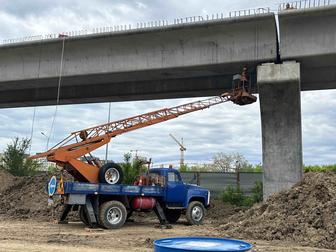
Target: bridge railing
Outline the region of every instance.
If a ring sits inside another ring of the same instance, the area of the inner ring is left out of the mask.
[[[270,8],[268,7],[266,8],[248,9],[235,11],[231,11],[229,14],[230,19],[231,18],[236,17],[247,16],[263,14],[270,13]]]
[[[301,1],[296,1],[283,3],[279,5],[279,11],[282,11],[294,9],[303,9],[316,7],[320,7],[327,6],[333,4],[334,4],[332,0],[299,0]]]
[[[256,9],[249,9],[229,12],[229,16],[224,15],[224,13],[220,13],[203,16],[193,16],[181,18],[176,18],[171,21],[165,20],[161,20],[145,22],[139,22],[135,24],[121,25],[116,25],[96,28],[71,31],[64,32],[58,33],[53,33],[42,35],[27,36],[19,38],[3,39],[5,40],[0,41],[0,44],[9,44],[27,42],[34,41],[55,40],[67,37],[77,37],[96,34],[111,33],[119,33],[132,31],[164,27],[204,22],[211,21],[221,20],[221,19],[264,14],[270,12],[270,8],[258,8]]]

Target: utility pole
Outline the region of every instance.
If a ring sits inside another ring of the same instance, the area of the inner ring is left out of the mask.
[[[171,134],[169,134],[174,141],[180,146],[180,170],[183,167],[184,163],[184,153],[186,150],[186,149],[183,144],[183,138],[181,138],[181,142],[179,141],[170,133]]]
[[[240,189],[240,164],[238,160],[236,162],[236,168],[237,182],[237,189]]]

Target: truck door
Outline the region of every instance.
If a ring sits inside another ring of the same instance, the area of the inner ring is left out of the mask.
[[[184,184],[180,176],[177,172],[173,171],[168,171],[167,174],[167,182],[166,201],[167,205],[173,207],[182,207],[184,203],[186,195],[186,189]]]

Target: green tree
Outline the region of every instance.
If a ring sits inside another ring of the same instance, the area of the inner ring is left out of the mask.
[[[256,172],[256,173],[264,171],[262,169],[262,165],[260,164],[255,165],[249,164],[247,165],[239,170],[241,171],[239,172]]]
[[[12,174],[16,176],[27,176],[35,174],[37,170],[41,169],[41,164],[36,160],[28,159],[26,152],[29,148],[31,143],[30,139],[26,138],[19,139],[18,136],[12,140],[12,143],[8,144],[4,152],[4,155],[2,159],[3,165],[6,170]]]
[[[123,182],[126,184],[133,184],[137,177],[138,176],[142,173],[145,172],[146,168],[144,164],[145,163],[144,160],[135,158],[133,160],[131,153],[128,153],[124,154],[124,162],[120,164],[123,170],[124,176]]]
[[[181,172],[185,172],[189,171],[189,167],[185,164],[181,165],[181,166],[179,170]]]

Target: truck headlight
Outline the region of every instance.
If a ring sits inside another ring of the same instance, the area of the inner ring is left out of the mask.
[[[208,205],[210,205],[210,191],[208,191],[207,204]]]

